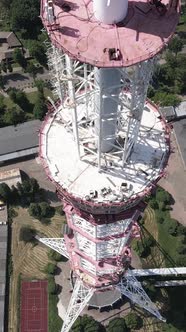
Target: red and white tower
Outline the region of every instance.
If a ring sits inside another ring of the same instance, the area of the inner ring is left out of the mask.
[[[55,183],[58,194],[63,203],[68,225],[63,238],[57,239],[39,238],[42,242],[68,258],[73,272],[74,288],[61,332],[68,332],[72,325],[87,303],[97,306],[106,306],[116,301],[122,294],[147,310],[163,321],[163,319],[156,307],[151,301],[129,268],[131,260],[130,246],[132,238],[139,236],[139,228],[136,222],[139,216],[141,207],[140,202],[151,190],[158,180],[163,175],[169,152],[169,131],[155,106],[146,100],[147,90],[152,74],[156,56],[168,42],[172,35],[178,21],[179,5],[177,0],[150,0],[133,1],[123,0],[41,0],[41,16],[44,26],[47,31],[52,45],[48,48],[48,56],[54,90],[59,100],[47,114],[40,131],[40,157],[50,180]]]

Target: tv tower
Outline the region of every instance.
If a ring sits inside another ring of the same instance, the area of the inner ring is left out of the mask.
[[[143,207],[141,201],[151,190],[164,173],[169,153],[169,129],[155,106],[146,100],[148,86],[151,79],[157,54],[165,47],[173,34],[179,17],[179,2],[175,0],[143,0],[139,1],[117,0],[41,0],[41,18],[51,42],[48,52],[48,64],[51,72],[53,89],[59,101],[55,104],[51,101],[52,106],[47,114],[40,131],[40,157],[48,177],[56,186],[58,195],[62,200],[67,221],[63,238],[40,238],[40,241],[69,259],[74,287],[61,332],[68,332],[78,316],[87,304],[99,307],[114,303],[123,295],[147,310],[159,319],[164,320],[154,303],[150,299],[132,272],[129,268],[131,261],[131,240],[135,237],[139,237],[139,228],[137,221]]]

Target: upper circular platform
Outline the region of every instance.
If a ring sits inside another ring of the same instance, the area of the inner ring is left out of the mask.
[[[173,34],[178,22],[180,5],[179,0],[152,0],[133,1],[129,0],[127,15],[123,21],[115,25],[108,25],[100,22],[94,17],[92,0],[73,0],[69,1],[59,0],[53,0],[52,9],[52,15],[54,19],[49,19],[46,8],[47,0],[42,0],[41,5],[41,18],[53,44],[59,48],[61,48],[72,57],[82,62],[89,63],[98,67],[126,67],[148,59],[156,55],[166,45]]]

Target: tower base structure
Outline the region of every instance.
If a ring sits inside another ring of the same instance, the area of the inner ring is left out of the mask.
[[[128,270],[128,273],[122,277],[118,283],[109,287],[106,286],[99,289],[95,289],[95,288],[85,284],[84,280],[80,278],[75,278],[75,283],[72,282],[73,286],[73,292],[67,309],[65,313],[63,306],[63,311],[60,315],[64,321],[61,332],[68,332],[77,318],[81,313],[86,306],[94,306],[100,308],[106,306],[111,306],[123,296],[127,297],[131,303],[136,304],[145,309],[160,320],[165,321],[155,304],[151,301],[149,297],[144,290],[140,282],[136,278],[132,272],[132,270]],[[64,243],[63,239],[56,239],[56,244],[54,239],[40,238],[39,241],[45,244],[50,243],[50,248],[52,248],[58,252],[65,256],[67,252],[60,249],[55,249],[58,247],[62,248]],[[60,308],[60,303],[58,303],[58,307]],[[61,240],[62,246],[59,244]]]
[[[140,236],[137,220],[144,206],[141,202],[142,198],[148,194],[159,179],[164,173],[169,151],[169,129],[164,121],[160,116],[155,106],[146,101],[142,112],[141,122],[138,123],[138,135],[128,156],[123,164],[124,143],[122,149],[119,139],[122,134],[122,128],[112,150],[108,152],[101,152],[100,160],[95,152],[96,140],[87,139],[88,146],[84,140],[92,130],[91,120],[95,123],[95,119],[87,120],[84,105],[87,101],[84,95],[80,93],[79,102],[76,106],[82,114],[78,121],[80,135],[82,131],[82,141],[79,145],[79,155],[77,148],[77,143],[68,113],[68,107],[72,110],[70,104],[67,108],[60,104],[51,108],[47,115],[40,132],[40,157],[47,174],[56,186],[58,196],[62,200],[67,221],[63,230],[64,238],[58,239],[51,239],[41,238],[40,241],[69,259],[75,280],[72,296],[66,312],[62,332],[68,332],[78,316],[87,305],[93,305],[97,302],[100,307],[108,304],[107,298],[111,295],[111,304],[116,301],[122,296],[126,296],[130,301],[144,308],[159,319],[164,320],[159,311],[152,302],[135,276],[127,273],[131,262],[131,240]],[[130,107],[132,97],[128,91],[122,92],[122,98],[129,101],[125,105],[125,112],[119,112],[121,127],[126,125],[123,119]],[[130,132],[129,137],[123,136],[124,142],[129,143],[133,127],[130,126]],[[102,303],[98,303],[102,298]]]

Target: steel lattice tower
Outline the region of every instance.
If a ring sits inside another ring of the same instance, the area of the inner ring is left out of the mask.
[[[59,99],[58,103],[52,105],[43,123],[40,133],[40,157],[48,177],[56,186],[58,195],[62,200],[67,221],[64,237],[57,239],[40,238],[40,241],[68,258],[76,281],[61,332],[67,332],[83,309],[89,303],[99,307],[114,303],[122,294],[150,312],[158,318],[163,319],[157,308],[151,301],[134,275],[128,270],[131,260],[130,246],[132,238],[139,237],[139,228],[137,220],[143,207],[141,201],[151,190],[164,172],[169,153],[169,130],[165,122],[160,116],[156,107],[146,100],[147,92],[157,55],[169,41],[178,22],[179,4],[177,0],[130,1],[126,0],[41,0],[41,17],[52,44],[48,49],[48,63],[51,73],[54,92]]]

